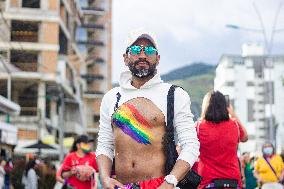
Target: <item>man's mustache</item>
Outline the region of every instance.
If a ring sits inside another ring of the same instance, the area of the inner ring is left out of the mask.
[[[150,64],[150,62],[145,59],[139,59],[134,62],[134,66],[138,65],[140,62],[144,62],[147,63],[148,67]]]

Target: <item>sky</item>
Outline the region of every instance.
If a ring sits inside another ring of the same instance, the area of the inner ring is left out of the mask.
[[[278,17],[275,29],[284,29],[284,0],[190,0],[177,0],[173,1],[167,0],[113,0],[112,15],[112,81],[117,82],[120,74],[125,68],[122,56],[126,48],[126,40],[129,31],[139,28],[143,28],[154,33],[157,39],[159,53],[161,57],[160,63],[158,69],[162,74],[183,66],[188,65],[194,62],[204,62],[210,64],[216,65],[223,54],[241,54],[241,47],[243,43],[255,43],[264,44],[264,35],[260,32],[253,32],[243,29],[236,30],[225,27],[226,24],[233,24],[245,28],[258,29],[266,32],[266,38],[269,40],[273,33],[274,39],[273,46],[271,54],[284,54],[284,30],[281,32],[272,32],[276,13],[279,9]],[[260,19],[253,5],[260,12]],[[260,22],[261,18],[264,23],[262,28]]]

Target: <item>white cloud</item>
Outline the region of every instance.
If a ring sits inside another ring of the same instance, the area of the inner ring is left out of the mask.
[[[173,1],[167,0],[113,0],[113,81],[117,80],[123,64],[122,53],[125,51],[127,34],[129,30],[140,27],[143,27],[156,33],[159,44],[161,56],[161,64],[160,68],[162,72],[168,71],[175,67],[179,67],[185,64],[188,64],[193,61],[206,61],[210,63],[217,63],[218,60],[222,53],[240,53],[241,44],[245,42],[263,42],[263,35],[240,30],[236,31],[225,28],[225,24],[236,24],[243,27],[256,28],[260,28],[259,20],[252,4],[253,0],[236,0],[232,1],[224,0],[177,0]],[[255,3],[261,13],[267,34],[271,34],[274,16],[281,0],[257,0]],[[284,45],[284,37],[283,33],[275,34],[275,52],[279,52],[283,53]],[[284,28],[284,2],[277,22],[278,28]],[[176,61],[174,65],[172,61]]]

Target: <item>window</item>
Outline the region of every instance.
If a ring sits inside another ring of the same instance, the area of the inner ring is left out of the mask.
[[[67,55],[68,49],[68,42],[67,38],[62,30],[60,28],[59,37],[59,52],[60,54],[64,54]]]
[[[226,82],[225,85],[228,86],[234,86],[234,82]]]
[[[22,7],[27,8],[40,8],[40,0],[22,0]]]
[[[254,112],[254,101],[249,99],[248,98],[247,105],[247,114],[248,118],[247,116],[248,122],[253,122],[254,120],[254,116],[253,118]]]
[[[5,50],[0,50],[0,58],[4,58],[2,59],[6,60],[8,56],[8,52]]]
[[[76,41],[86,41],[88,40],[87,31],[86,29],[81,27],[77,27],[75,31],[75,37]],[[78,49],[79,47],[80,52],[85,53],[87,52],[87,48],[86,45],[82,44],[78,44]]]
[[[93,117],[94,122],[99,122],[100,118],[100,115],[95,114]]]
[[[39,23],[37,22],[19,21],[12,21],[11,28],[11,41],[31,42],[38,42]]]
[[[247,84],[247,86],[254,86],[254,82],[250,81],[248,81]]]
[[[264,95],[265,99],[265,104],[269,104],[270,102],[270,97],[271,99],[271,103],[274,104],[274,82],[272,81],[268,82],[265,82],[265,97]]]
[[[7,80],[0,80],[0,95],[5,96],[3,97],[7,98]]]

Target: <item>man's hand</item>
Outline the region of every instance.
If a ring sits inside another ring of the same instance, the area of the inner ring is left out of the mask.
[[[168,183],[165,181],[164,181],[161,186],[158,187],[158,189],[174,189],[174,186],[173,185]]]
[[[115,189],[115,187],[118,187],[122,189],[125,189],[124,185],[122,184],[118,181],[112,178],[108,177],[103,179],[102,180],[102,184],[104,189]]]

